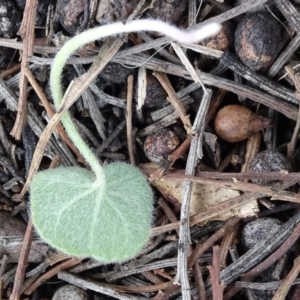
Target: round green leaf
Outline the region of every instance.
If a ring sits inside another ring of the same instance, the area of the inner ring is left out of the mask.
[[[149,232],[151,227],[153,204],[153,197],[151,189],[145,178],[136,167],[124,163],[115,163],[105,167],[104,171],[106,182],[101,184],[96,182],[94,173],[78,167],[72,167],[52,169],[40,172],[35,175],[31,184],[31,210],[33,223],[41,237],[51,245],[65,253],[81,257],[91,257],[107,263],[124,261],[134,257],[139,253],[149,239]]]

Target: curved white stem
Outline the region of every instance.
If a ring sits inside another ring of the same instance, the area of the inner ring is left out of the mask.
[[[58,109],[62,103],[63,95],[61,85],[61,74],[68,58],[71,54],[79,48],[88,43],[101,38],[113,35],[127,32],[146,31],[154,31],[162,33],[179,42],[186,43],[194,43],[206,38],[217,33],[220,29],[221,25],[214,23],[208,24],[197,30],[185,31],[164,22],[157,20],[152,20],[145,19],[141,20],[135,20],[124,24],[120,22],[93,28],[79,34],[68,41],[64,45],[57,54],[52,65],[50,77],[50,86],[56,109]],[[99,181],[103,183],[104,177],[102,169],[96,158],[77,132],[71,120],[69,113],[66,113],[61,120],[67,132],[75,145],[79,150],[91,167]]]

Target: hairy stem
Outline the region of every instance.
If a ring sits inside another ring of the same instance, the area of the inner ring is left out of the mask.
[[[61,105],[63,97],[63,94],[61,86],[61,78],[62,72],[67,60],[72,53],[84,45],[98,39],[117,34],[128,32],[133,32],[145,30],[152,31],[156,31],[164,34],[179,42],[186,43],[194,43],[217,33],[221,28],[220,24],[212,23],[204,26],[199,29],[190,31],[184,31],[161,21],[143,19],[145,20],[136,20],[124,24],[120,22],[90,29],[74,37],[67,42],[56,55],[52,65],[50,77],[50,85],[52,94],[57,111]],[[102,168],[96,158],[80,136],[72,122],[69,113],[65,113],[61,120],[67,132],[75,145],[79,150],[91,167],[99,181],[104,183],[104,177]]]

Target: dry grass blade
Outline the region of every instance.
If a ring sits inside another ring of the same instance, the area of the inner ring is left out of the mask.
[[[207,93],[207,91],[201,79],[190,62],[188,58],[182,49],[177,43],[173,42],[171,44],[176,53],[185,67],[187,71],[188,71],[195,83],[199,83],[202,87],[204,92]]]
[[[192,125],[190,119],[188,115],[186,115],[186,111],[184,107],[182,105],[166,74],[164,73],[158,72],[154,72],[153,74],[158,80],[166,91],[168,95],[167,99],[174,107],[184,125],[185,130],[186,128],[187,134],[190,134]]]
[[[298,33],[290,42],[282,53],[278,56],[276,60],[273,64],[271,68],[269,69],[268,74],[270,77],[274,77],[284,66],[288,61],[300,47],[300,36]]]
[[[297,116],[294,105],[279,100],[275,97],[269,94],[260,91],[254,88],[223,78],[206,73],[197,71],[199,74],[205,85],[209,85],[217,87],[236,94],[242,97],[247,98],[271,108],[281,113],[291,119],[296,120]],[[111,60],[114,62],[131,65],[132,66],[140,66],[141,64],[148,69],[160,72],[165,72],[173,75],[182,77],[188,80],[192,79],[183,67],[158,59],[154,58],[147,60],[149,58],[142,55],[137,56],[135,55],[129,56],[125,58],[121,58],[117,55]],[[68,63],[90,63],[94,61],[94,57],[90,57],[86,58],[70,58]],[[33,62],[50,64],[53,59],[38,58],[34,56]],[[297,100],[294,96],[293,99]]]
[[[181,284],[182,288],[182,294],[184,299],[190,299],[190,287],[188,277],[188,250],[190,242],[190,231],[189,212],[190,200],[192,192],[193,184],[191,181],[184,181],[183,188],[183,198],[181,207],[180,222],[179,236],[178,249],[178,254],[177,273],[174,282]],[[204,93],[204,95],[191,131],[192,139],[185,171],[186,175],[194,175],[197,161],[198,157],[199,139],[201,142],[201,136],[203,135],[203,131],[205,120],[206,115],[209,105],[210,100],[212,95],[212,90],[207,90],[207,93]]]
[[[220,59],[223,54],[223,51],[212,49],[204,46],[193,44],[186,44],[180,43],[179,45],[187,49],[189,49],[202,54],[211,56],[218,59],[219,57]]]
[[[137,300],[148,299],[143,297],[138,297],[127,295],[123,294],[125,293],[120,293],[109,287],[103,286],[101,284],[92,282],[91,280],[87,280],[69,273],[65,272],[61,272],[58,274],[58,278],[65,281],[80,287],[94,291],[106,295],[119,299],[124,300]]]
[[[188,9],[189,9],[188,12],[188,27],[190,27],[194,25],[195,25],[197,16],[197,1],[195,0],[189,0]]]

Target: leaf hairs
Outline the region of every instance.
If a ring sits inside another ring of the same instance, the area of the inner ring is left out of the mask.
[[[102,167],[92,152],[80,136],[72,122],[69,113],[67,112],[62,116],[61,120],[69,136],[87,162],[91,167],[92,171],[77,167],[61,167],[39,172],[34,175],[30,189],[30,194],[32,221],[39,235],[47,242],[54,247],[65,253],[81,257],[92,257],[105,263],[120,262],[130,259],[138,255],[149,239],[149,233],[151,228],[153,207],[153,196],[151,188],[144,176],[137,168],[125,163],[115,163]],[[121,33],[145,30],[160,32],[179,42],[193,43],[217,33],[221,26],[214,23],[206,25],[199,29],[185,31],[161,21],[144,19],[132,21],[125,24],[120,22],[93,28],[79,34],[66,42],[56,56],[51,67],[50,82],[51,91],[57,111],[63,106],[63,94],[61,86],[61,75],[68,58],[72,53],[85,44],[104,37]]]

